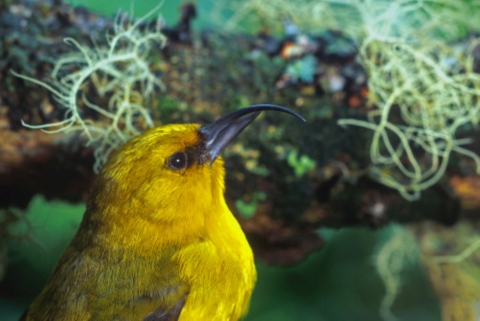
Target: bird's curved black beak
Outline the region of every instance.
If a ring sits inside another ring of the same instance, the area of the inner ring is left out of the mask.
[[[237,110],[224,116],[212,123],[201,128],[200,132],[203,137],[205,145],[205,151],[210,162],[211,165],[218,156],[232,141],[235,137],[243,131],[262,111],[269,110],[284,112],[294,116],[305,122],[306,120],[299,114],[287,108],[280,106],[268,104],[258,104]]]

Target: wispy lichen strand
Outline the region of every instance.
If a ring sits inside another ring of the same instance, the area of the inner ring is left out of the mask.
[[[151,70],[147,56],[152,48],[163,49],[166,39],[160,31],[161,23],[160,17],[154,27],[144,27],[140,30],[139,25],[160,8],[158,6],[148,14],[137,21],[129,20],[126,14],[118,14],[114,23],[113,33],[106,35],[106,45],[90,47],[70,38],[65,39],[66,43],[75,47],[79,51],[59,57],[51,73],[51,81],[45,82],[12,71],[16,76],[43,86],[51,92],[53,96],[66,110],[64,119],[53,123],[35,125],[23,123],[26,127],[43,130],[50,133],[65,131],[81,131],[87,138],[87,144],[94,147],[95,162],[94,170],[98,171],[113,150],[146,128],[153,127],[153,121],[144,103],[153,94],[155,89],[164,87],[163,83]],[[84,89],[88,86],[94,86],[98,97],[108,97],[108,106],[100,106],[96,103],[87,99]],[[99,114],[98,121],[84,118],[86,108]]]
[[[375,258],[375,264],[380,277],[384,283],[386,292],[381,302],[380,313],[383,319],[387,321],[393,321],[398,319],[391,313],[391,308],[398,294],[401,284],[401,275],[407,266],[412,265],[419,259],[419,249],[414,235],[409,229],[396,225],[392,225],[388,230],[384,231],[386,238],[385,243],[379,248]]]
[[[444,28],[445,23],[438,17],[450,13],[458,18],[453,11],[462,9],[453,6],[435,9],[423,2],[408,2],[396,1],[388,9],[396,9],[383,17],[393,19],[388,22],[369,17],[373,22],[372,26],[387,25],[383,29],[384,33],[379,33],[380,28],[374,31],[366,28],[366,37],[362,40],[359,53],[360,58],[369,76],[370,101],[378,108],[369,114],[368,120],[346,119],[338,121],[340,125],[354,125],[373,130],[374,134],[370,146],[370,156],[372,160],[371,175],[380,182],[397,190],[408,200],[418,199],[422,191],[438,182],[445,172],[451,153],[455,152],[471,157],[476,163],[477,171],[480,171],[480,157],[463,146],[472,141],[468,139],[457,139],[456,134],[459,129],[468,125],[477,126],[479,114],[480,76],[473,71],[472,56],[473,44],[453,47],[442,38],[447,34],[452,36],[454,31]],[[414,18],[404,21],[397,21],[415,9]],[[403,26],[404,33],[400,33],[392,27],[398,24]],[[420,26],[421,17],[428,20],[427,26]],[[417,33],[427,38],[421,38],[412,31],[418,26]],[[443,2],[437,0],[436,5],[440,6]],[[431,23],[436,20],[437,25]]]

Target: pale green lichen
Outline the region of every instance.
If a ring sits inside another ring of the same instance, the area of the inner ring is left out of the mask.
[[[107,46],[96,46],[92,48],[81,44],[77,40],[70,38],[65,39],[66,43],[74,46],[79,51],[60,57],[56,62],[52,71],[50,81],[46,82],[11,71],[16,76],[43,86],[50,91],[55,99],[67,109],[64,119],[53,123],[35,125],[23,123],[28,128],[39,129],[52,133],[74,131],[80,131],[87,137],[87,145],[93,146],[96,162],[93,169],[97,172],[107,159],[110,153],[131,138],[137,135],[148,127],[153,127],[153,121],[148,110],[143,104],[154,92],[155,88],[164,88],[163,82],[150,70],[150,64],[148,57],[149,52],[155,45],[161,48],[165,45],[166,39],[160,30],[161,24],[160,16],[154,27],[138,27],[150,16],[160,8],[160,4],[144,17],[137,20],[129,20],[126,14],[119,13],[114,21],[113,33],[106,35]],[[99,97],[109,97],[108,106],[99,106],[94,102],[88,101],[83,91],[86,86],[94,86]],[[98,113],[100,121],[87,120],[83,118],[84,109],[90,109]],[[79,106],[79,99],[84,103]]]
[[[254,25],[272,30],[281,30],[284,26],[277,21],[291,22],[300,29],[312,32],[328,29],[339,30],[356,40],[359,45],[359,59],[368,74],[369,100],[377,109],[369,113],[368,120],[348,119],[339,120],[339,124],[359,126],[373,131],[373,138],[370,144],[371,167],[370,176],[382,183],[397,190],[408,200],[418,199],[422,191],[436,183],[444,174],[452,151],[473,158],[480,173],[480,157],[464,147],[471,139],[456,139],[457,130],[476,126],[480,116],[480,75],[473,71],[472,51],[478,45],[480,40],[471,38],[462,45],[452,46],[451,42],[466,36],[469,31],[480,31],[477,15],[473,12],[480,12],[480,1],[418,0],[305,0],[291,1],[281,0],[263,1],[248,0],[241,2],[225,24],[226,28],[237,28],[243,24]]]
[[[370,100],[378,109],[369,113],[367,121],[352,119],[339,120],[339,125],[357,125],[374,131],[370,149],[370,155],[373,165],[370,174],[381,183],[396,189],[408,200],[419,199],[421,191],[438,182],[445,172],[451,153],[456,152],[472,158],[476,163],[477,171],[480,171],[480,157],[462,146],[472,139],[456,139],[456,133],[460,128],[467,129],[466,125],[476,126],[479,120],[480,104],[477,98],[480,94],[480,75],[473,72],[472,59],[472,51],[477,42],[472,43],[464,49],[452,48],[443,42],[437,41],[415,43],[400,38],[382,39],[370,37],[363,41],[360,51],[360,56],[369,76]],[[420,148],[422,153],[413,151]],[[395,113],[400,114],[401,122]]]
[[[446,263],[453,263],[457,264],[462,262],[473,255],[479,248],[480,250],[480,238],[476,237],[476,239],[472,242],[463,250],[459,253],[455,255],[436,256],[432,260],[432,262],[441,264]]]
[[[311,32],[322,31],[328,29],[341,31],[356,39],[361,39],[368,35],[376,34],[382,37],[408,37],[414,35],[420,39],[424,36],[440,36],[447,39],[457,38],[469,31],[478,31],[480,27],[478,23],[478,18],[474,13],[480,9],[480,2],[476,0],[457,1],[443,0],[294,0],[277,0],[265,1],[247,0],[239,2],[221,0],[216,2],[209,14],[209,21],[219,23],[225,30],[237,30],[243,28],[265,28],[282,33],[284,26],[278,21],[289,21],[299,29]],[[228,19],[223,18],[229,14]]]
[[[396,298],[401,286],[401,274],[406,267],[418,261],[420,253],[416,239],[413,233],[407,228],[397,225],[393,225],[386,232],[386,241],[379,249],[375,258],[375,265],[380,276],[385,286],[386,293],[382,300],[380,308],[380,315],[385,320],[391,321],[396,319],[392,313],[391,308]]]

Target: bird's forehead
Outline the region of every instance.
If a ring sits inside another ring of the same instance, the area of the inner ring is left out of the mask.
[[[155,144],[163,145],[162,147],[166,148],[170,147],[174,149],[185,148],[196,145],[201,142],[201,136],[199,132],[199,124],[188,124],[180,125],[176,125],[167,125],[159,127],[153,130],[151,137],[149,139]]]

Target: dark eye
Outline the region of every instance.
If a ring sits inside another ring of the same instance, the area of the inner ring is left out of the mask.
[[[176,153],[172,155],[169,159],[168,163],[170,168],[177,170],[183,169],[184,168],[188,165],[186,153],[182,152],[176,152]]]

